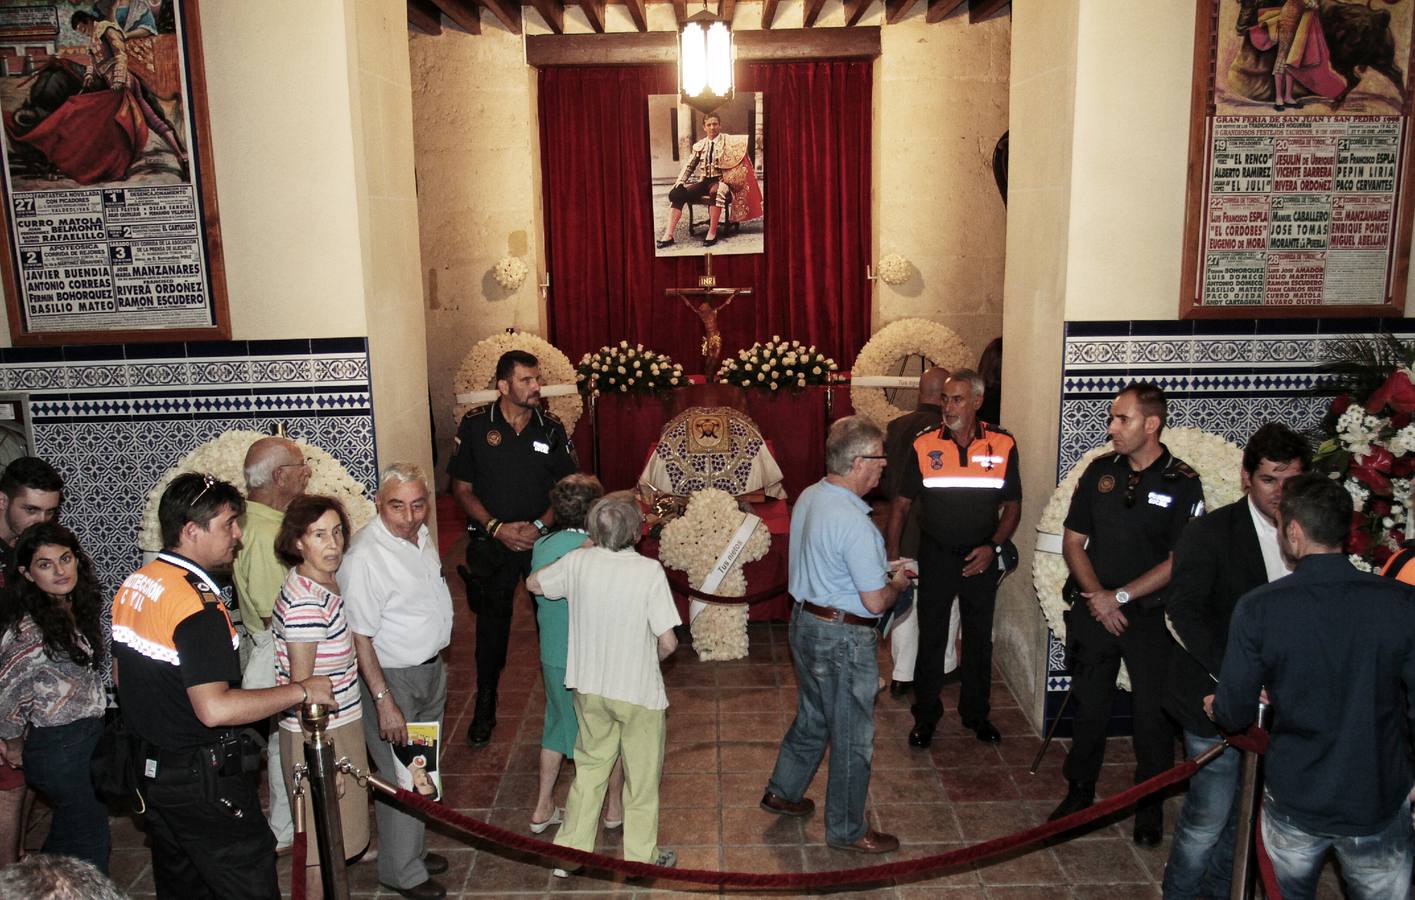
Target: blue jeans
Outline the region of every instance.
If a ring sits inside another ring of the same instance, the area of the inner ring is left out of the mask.
[[[1234,852],[1241,754],[1237,749],[1229,748],[1190,777],[1188,792],[1174,831],[1171,850],[1163,880],[1163,895],[1166,900],[1192,900],[1201,896],[1225,898],[1229,896]],[[1185,756],[1192,759],[1222,741],[1219,737],[1204,737],[1185,730],[1184,734]]]
[[[89,862],[107,874],[111,841],[107,811],[95,793],[89,772],[90,759],[104,728],[103,719],[94,717],[81,719],[69,725],[31,728],[25,740],[23,752],[24,769],[27,783],[46,798],[53,810],[52,822],[42,852],[73,856]]]
[[[783,741],[768,789],[791,802],[800,801],[815,774],[828,745],[831,749],[825,808],[825,831],[827,844],[851,844],[866,834],[865,805],[872,763],[874,732],[874,703],[878,688],[877,633],[872,627],[827,622],[803,611],[798,603],[792,614],[789,637],[798,684],[798,711]]]
[[[1365,836],[1310,834],[1302,830],[1288,817],[1274,809],[1271,797],[1267,797],[1263,806],[1262,833],[1267,853],[1272,862],[1283,900],[1302,900],[1313,897],[1327,849],[1334,849],[1341,864],[1341,870],[1348,896],[1354,900],[1383,900],[1408,897],[1412,871],[1412,827],[1410,805],[1402,801],[1393,817],[1376,832]]]

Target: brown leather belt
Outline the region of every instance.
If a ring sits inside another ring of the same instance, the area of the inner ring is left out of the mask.
[[[818,618],[826,621],[871,627],[875,627],[877,623],[877,618],[860,616],[838,609],[814,604],[808,601],[801,601],[802,610],[810,613]]]

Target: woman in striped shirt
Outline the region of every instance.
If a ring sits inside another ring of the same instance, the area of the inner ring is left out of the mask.
[[[346,512],[336,499],[318,495],[303,495],[288,506],[274,547],[279,558],[291,566],[273,610],[278,685],[320,674],[330,678],[336,705],[329,715],[327,734],[334,744],[336,757],[347,757],[358,769],[368,771],[367,755],[361,723],[361,700],[354,645],[335,577],[347,547],[350,529]],[[340,810],[345,856],[351,859],[363,853],[369,842],[368,799],[366,792],[346,783],[340,774]],[[281,758],[285,765],[285,782],[293,797],[293,765],[304,758],[299,709],[294,707],[280,715]],[[323,896],[317,855],[311,854],[305,872],[307,898]],[[305,801],[305,822],[314,822],[311,797],[307,789]]]

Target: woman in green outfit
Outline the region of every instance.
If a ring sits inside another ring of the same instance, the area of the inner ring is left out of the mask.
[[[554,805],[553,792],[564,759],[572,757],[578,729],[573,702],[573,691],[565,687],[569,618],[568,605],[536,595],[536,604],[543,678],[546,698],[537,801],[530,823],[531,832],[539,834],[562,821],[564,811]],[[557,530],[537,540],[533,548],[530,568],[533,572],[556,561],[570,552],[589,543],[585,528],[585,518],[590,506],[604,494],[603,486],[593,475],[573,474],[560,480],[550,491],[550,500]],[[612,773],[606,797],[604,824],[608,829],[622,826],[622,762],[617,762]]]

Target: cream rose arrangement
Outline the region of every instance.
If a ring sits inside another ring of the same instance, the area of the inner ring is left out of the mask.
[[[645,349],[642,344],[631,345],[622,339],[617,345],[607,345],[592,353],[585,354],[577,367],[577,378],[582,391],[598,397],[601,392],[636,393],[653,393],[669,390],[686,382],[681,365],[673,361],[668,355]]]
[[[139,536],[139,548],[152,551],[161,550],[162,542],[158,514],[160,498],[172,480],[184,472],[209,474],[233,484],[244,493],[244,459],[251,445],[267,435],[253,431],[230,430],[194,449],[167,471],[147,495]],[[306,492],[334,497],[342,503],[349,515],[351,527],[356,531],[374,517],[376,510],[363,485],[352,477],[338,460],[319,447],[296,440],[312,470]]]
[[[528,268],[522,260],[513,256],[506,256],[499,260],[493,267],[493,275],[498,284],[503,288],[509,291],[516,291],[522,286],[528,274]]]
[[[878,263],[877,276],[881,281],[892,286],[901,284],[909,279],[911,272],[911,266],[908,260],[896,252],[891,252],[880,259]]]
[[[659,560],[669,568],[685,572],[692,588],[699,589],[742,522],[743,515],[735,498],[720,489],[708,488],[694,493],[689,499],[684,514],[664,525],[660,538]],[[721,661],[744,658],[748,649],[746,604],[708,604],[691,622],[695,650],[701,659]],[[718,595],[732,597],[745,595],[747,586],[742,566],[765,556],[771,546],[770,534],[765,524],[759,522],[733,566],[714,592]]]
[[[861,350],[852,368],[852,378],[898,375],[902,362],[910,356],[923,356],[929,363],[951,370],[974,365],[977,356],[958,336],[953,330],[939,323],[919,318],[896,320],[874,334]],[[851,400],[856,413],[868,417],[883,429],[889,421],[909,411],[897,408],[888,401],[883,388],[851,383]]]
[[[1064,522],[1073,494],[1082,474],[1092,461],[1115,450],[1107,443],[1088,451],[1071,469],[1054,491],[1038,523],[1038,547],[1033,559],[1033,581],[1042,610],[1052,631],[1064,642],[1066,633],[1063,615],[1067,608],[1061,593],[1069,572],[1060,551]],[[1211,510],[1232,503],[1243,495],[1240,477],[1242,450],[1222,437],[1194,428],[1166,428],[1162,434],[1162,441],[1174,455],[1188,464],[1199,473],[1204,489],[1205,507]],[[1122,668],[1118,684],[1129,690],[1128,673]]]
[[[733,384],[745,388],[754,388],[776,391],[782,388],[799,388],[808,385],[827,384],[838,367],[835,361],[818,351],[815,345],[807,346],[796,340],[785,341],[779,336],[774,336],[769,342],[756,342],[749,348],[739,351],[736,358],[729,358],[721,364],[715,378],[716,382]]]
[[[574,388],[577,383],[576,371],[565,354],[539,336],[526,332],[508,330],[488,337],[478,342],[465,357],[454,379],[454,394],[459,395],[479,391],[495,389],[494,377],[497,361],[506,351],[519,350],[530,353],[537,358],[543,383],[546,387],[563,386]],[[550,412],[560,419],[568,435],[573,433],[584,406],[577,390],[568,390],[564,394],[547,397]],[[483,403],[457,403],[454,408],[457,421],[470,409]]]

